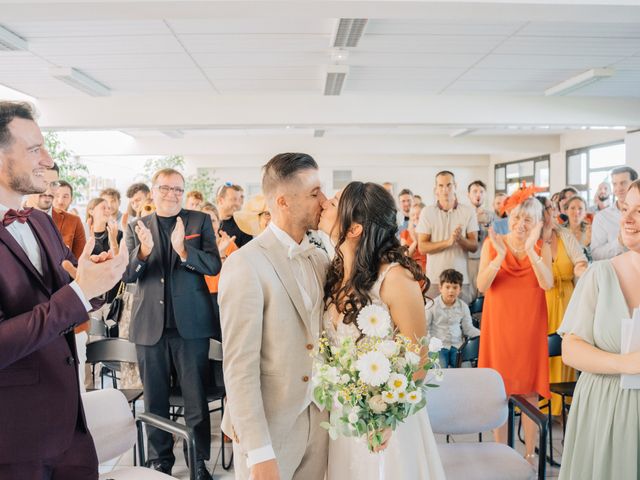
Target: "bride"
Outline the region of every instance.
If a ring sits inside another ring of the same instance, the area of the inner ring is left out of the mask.
[[[325,286],[325,313],[323,318],[324,328],[333,345],[348,336],[359,339],[362,335],[355,322],[358,310],[371,303],[387,308],[397,329],[404,335],[412,339],[426,336],[425,295],[430,283],[419,265],[403,252],[397,237],[396,210],[393,197],[380,185],[373,183],[352,182],[339,195],[325,202],[319,226],[331,239],[336,248],[336,254],[330,267]],[[423,480],[444,479],[444,473],[426,411],[424,409],[401,423],[395,431],[387,430],[383,432],[384,468],[386,477],[401,480]],[[369,453],[366,442],[359,439],[341,437],[330,442],[327,480],[376,479],[379,474],[379,455]]]

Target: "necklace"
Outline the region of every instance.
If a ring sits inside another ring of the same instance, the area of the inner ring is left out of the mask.
[[[508,240],[507,243],[510,249],[516,254],[520,254],[525,253],[525,249],[524,248],[520,249],[514,247],[511,242],[512,241]]]

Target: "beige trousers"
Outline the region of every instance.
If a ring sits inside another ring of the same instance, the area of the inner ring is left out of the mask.
[[[320,427],[320,423],[328,419],[327,413],[319,410],[313,403],[300,414],[287,438],[282,441],[281,446],[273,445],[279,468],[281,480],[324,480],[327,468],[328,454],[328,435],[326,430]],[[250,471],[246,463],[246,455],[240,451],[239,445],[235,441],[233,445],[234,455],[234,467],[236,480],[250,480]]]

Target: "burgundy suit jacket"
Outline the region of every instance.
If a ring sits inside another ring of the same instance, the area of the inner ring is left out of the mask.
[[[50,217],[44,212],[34,211],[27,220],[39,243],[43,266],[43,276],[37,272],[20,246],[0,222],[0,464],[27,462],[56,456],[68,449],[76,426],[86,432],[86,426],[80,396],[75,343],[73,327],[88,320],[88,314],[81,300],[69,284],[71,279],[60,265],[63,260],[73,258]]]

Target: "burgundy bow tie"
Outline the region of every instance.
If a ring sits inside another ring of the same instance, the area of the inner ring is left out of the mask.
[[[9,226],[11,224],[16,220],[20,223],[25,224],[29,216],[33,212],[33,208],[28,208],[21,210],[9,209],[6,213],[2,222],[5,227]]]

